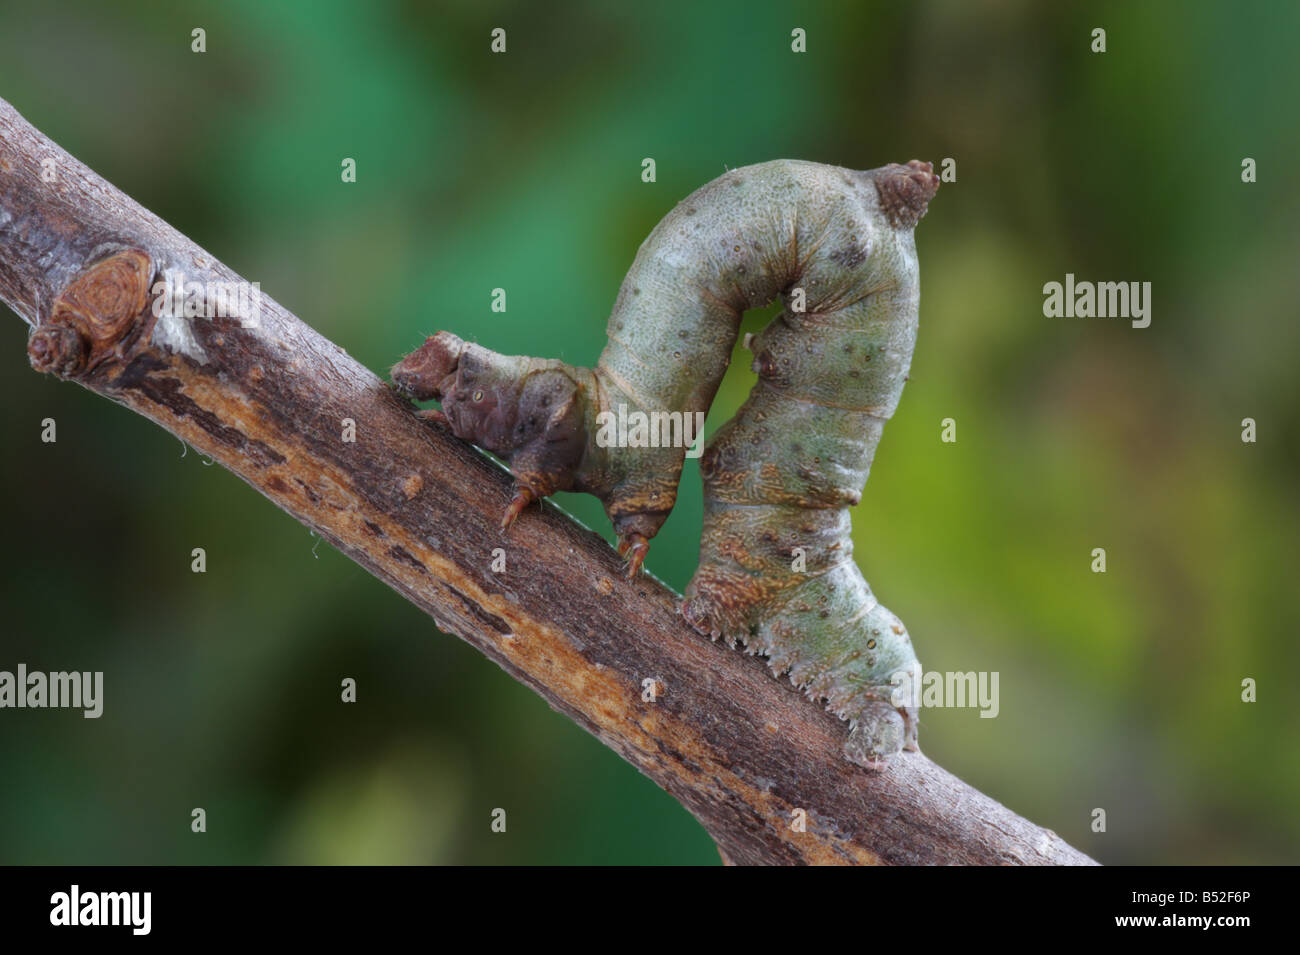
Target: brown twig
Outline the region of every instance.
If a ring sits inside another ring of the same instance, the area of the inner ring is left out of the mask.
[[[604,542],[551,508],[530,512],[504,540],[497,525],[511,495],[507,476],[484,456],[416,416],[374,374],[267,297],[254,328],[250,317],[175,319],[154,315],[154,285],[170,272],[200,283],[239,283],[240,277],[57,147],[0,99],[0,296],[32,326],[27,352],[34,367],[73,381],[141,413],[219,462],[433,617],[441,629],[460,635],[671,793],[704,824],[727,860],[737,863],[964,863],[1087,864],[1092,860],[957,779],[920,754],[904,754],[884,773],[873,776],[840,756],[846,727],[753,658],[697,636],[677,615],[675,595],[651,579],[623,580],[618,558]],[[495,547],[509,550],[507,573],[490,570]],[[355,423],[355,441],[343,440],[348,418]],[[643,698],[647,684],[657,690],[653,703]]]

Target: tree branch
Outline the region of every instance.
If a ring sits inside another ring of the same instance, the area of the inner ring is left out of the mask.
[[[652,579],[623,580],[617,557],[601,538],[548,507],[525,514],[504,542],[497,524],[512,494],[505,472],[448,433],[422,422],[374,374],[267,297],[255,328],[249,318],[155,318],[153,286],[169,271],[199,283],[240,283],[240,277],[57,147],[0,99],[0,296],[32,326],[28,347],[31,363],[129,407],[210,456],[432,616],[440,628],[468,641],[671,793],[704,824],[727,860],[737,863],[957,863],[1088,864],[1089,858],[958,780],[920,754],[902,754],[883,774],[871,775],[840,756],[846,726],[753,658],[697,636],[676,613],[677,596]],[[491,573],[491,550],[508,545],[509,572]],[[656,702],[641,699],[646,679],[658,681]],[[806,832],[790,827],[795,809],[806,810]],[[355,442],[343,441],[344,418],[355,421]]]

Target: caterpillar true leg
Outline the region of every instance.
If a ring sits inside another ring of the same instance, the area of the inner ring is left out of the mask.
[[[536,499],[534,493],[526,486],[517,486],[511,502],[502,518],[501,525],[502,530],[508,530],[523,510]]]
[[[642,567],[649,548],[649,540],[644,536],[634,531],[619,539],[618,553],[627,558],[627,574],[629,578],[634,577]]]
[[[415,413],[421,419],[439,424],[449,425],[449,421],[444,412],[440,409],[421,409]]]

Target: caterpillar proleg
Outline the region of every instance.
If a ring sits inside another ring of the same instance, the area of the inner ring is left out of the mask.
[[[679,202],[643,243],[619,291],[607,328],[608,342],[594,370],[536,358],[501,355],[441,331],[394,367],[391,379],[408,398],[441,400],[442,410],[423,414],[445,420],[456,435],[506,457],[516,480],[516,494],[502,522],[507,527],[531,501],[564,489],[593,493],[603,502],[633,575],[674,504],[686,449],[684,442],[610,442],[604,425],[614,413],[676,421],[709,408],[729,361],[743,312],[780,298],[785,309],[748,342],[758,380],[744,406],[710,441],[701,460],[706,505],[699,563],[681,610],[696,630],[767,657],[769,665],[851,724],[845,754],[854,762],[877,769],[890,754],[916,746],[916,714],[905,688],[917,659],[899,618],[878,603],[853,560],[849,508],[858,502],[885,422],[897,408],[917,335],[919,280],[913,230],[939,186],[930,164],[917,161],[862,172],[791,159],[734,169]]]

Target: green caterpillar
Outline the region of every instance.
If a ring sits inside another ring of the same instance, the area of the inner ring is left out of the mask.
[[[441,400],[442,410],[420,413],[448,424],[454,433],[508,459],[517,490],[502,522],[507,528],[530,502],[563,489],[592,493],[603,502],[633,576],[674,504],[688,441],[615,446],[608,423],[617,414],[676,423],[707,411],[729,362],[743,312],[781,298],[785,310],[765,330],[748,340],[758,381],[744,406],[711,440],[701,460],[705,507],[698,568],[687,590],[681,613],[697,630],[767,657],[769,665],[851,724],[845,754],[853,761],[876,770],[893,752],[916,748],[916,708],[899,697],[898,674],[919,667],[908,634],[897,617],[878,603],[852,558],[849,508],[858,502],[884,424],[898,405],[916,339],[919,287],[913,230],[939,185],[930,165],[916,161],[861,172],[803,161],[779,160],[729,171],[676,205],[643,243],[620,289],[608,325],[608,342],[594,370],[536,358],[500,355],[445,332],[437,333],[392,369],[393,383],[408,398]]]

